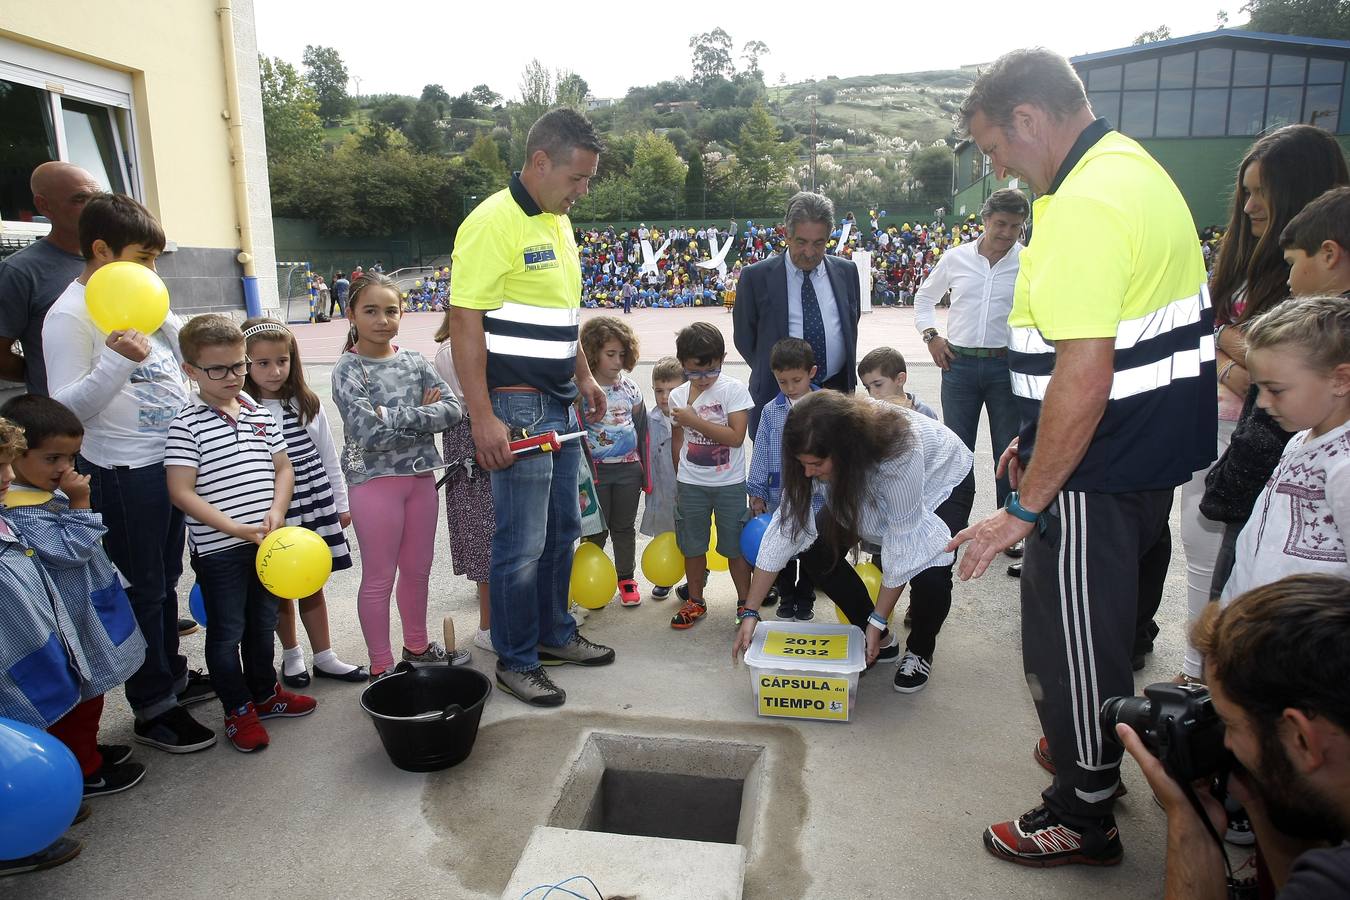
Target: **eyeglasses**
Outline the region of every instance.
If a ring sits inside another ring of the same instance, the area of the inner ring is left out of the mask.
[[[192,364],[192,366],[205,374],[209,380],[216,381],[222,380],[229,376],[239,377],[247,374],[252,364],[252,360],[246,358],[245,361],[231,365],[218,365],[203,367]]]
[[[719,367],[718,368],[696,371],[687,369],[683,370],[683,374],[687,379],[692,380],[703,378],[709,378],[719,376],[723,369]]]

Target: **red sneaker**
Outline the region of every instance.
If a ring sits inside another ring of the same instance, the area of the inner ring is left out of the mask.
[[[266,719],[280,717],[299,717],[307,715],[314,711],[318,702],[312,697],[293,693],[282,688],[280,684],[275,684],[272,696],[261,703],[257,704],[257,718]]]
[[[1063,823],[1042,804],[1015,820],[996,824],[985,830],[983,840],[988,851],[998,858],[1024,866],[1037,867],[1052,867],[1074,863],[1098,866],[1117,865],[1123,857],[1123,850],[1113,816],[1103,819],[1098,826],[1078,831]]]
[[[639,589],[634,579],[623,579],[618,582],[618,588],[621,605],[625,607],[634,607],[639,606],[642,600]]]
[[[1039,738],[1033,752],[1033,756],[1036,762],[1043,768],[1052,775],[1056,773],[1055,765],[1051,756],[1048,744],[1048,738],[1043,736]]]
[[[232,714],[225,715],[225,734],[236,749],[246,753],[267,748],[269,741],[269,736],[260,721],[254,704],[249,703]]]

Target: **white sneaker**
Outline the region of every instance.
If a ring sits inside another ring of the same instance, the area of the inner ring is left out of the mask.
[[[587,610],[574,603],[569,606],[569,613],[578,627],[584,626],[587,613]]]
[[[495,652],[491,639],[490,629],[478,629],[473,640],[473,646],[488,652]]]
[[[446,649],[437,641],[430,641],[426,650],[419,654],[414,654],[405,647],[402,653],[403,660],[407,661],[418,667],[433,665],[440,665],[461,666],[470,662],[471,656],[468,650]]]

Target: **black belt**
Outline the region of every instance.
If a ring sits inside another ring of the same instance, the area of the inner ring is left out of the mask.
[[[1007,348],[1003,347],[997,348],[973,348],[963,347],[948,343],[948,347],[957,355],[974,358],[1005,358],[1007,355]]]

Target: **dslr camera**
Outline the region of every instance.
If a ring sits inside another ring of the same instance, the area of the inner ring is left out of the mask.
[[[1145,687],[1143,697],[1114,697],[1104,701],[1100,715],[1101,724],[1112,740],[1116,740],[1115,725],[1124,723],[1137,733],[1145,747],[1162,762],[1170,775],[1181,784],[1189,784],[1203,778],[1211,778],[1229,770],[1235,761],[1224,745],[1224,726],[1213,705],[1208,689],[1202,686],[1162,682]]]

